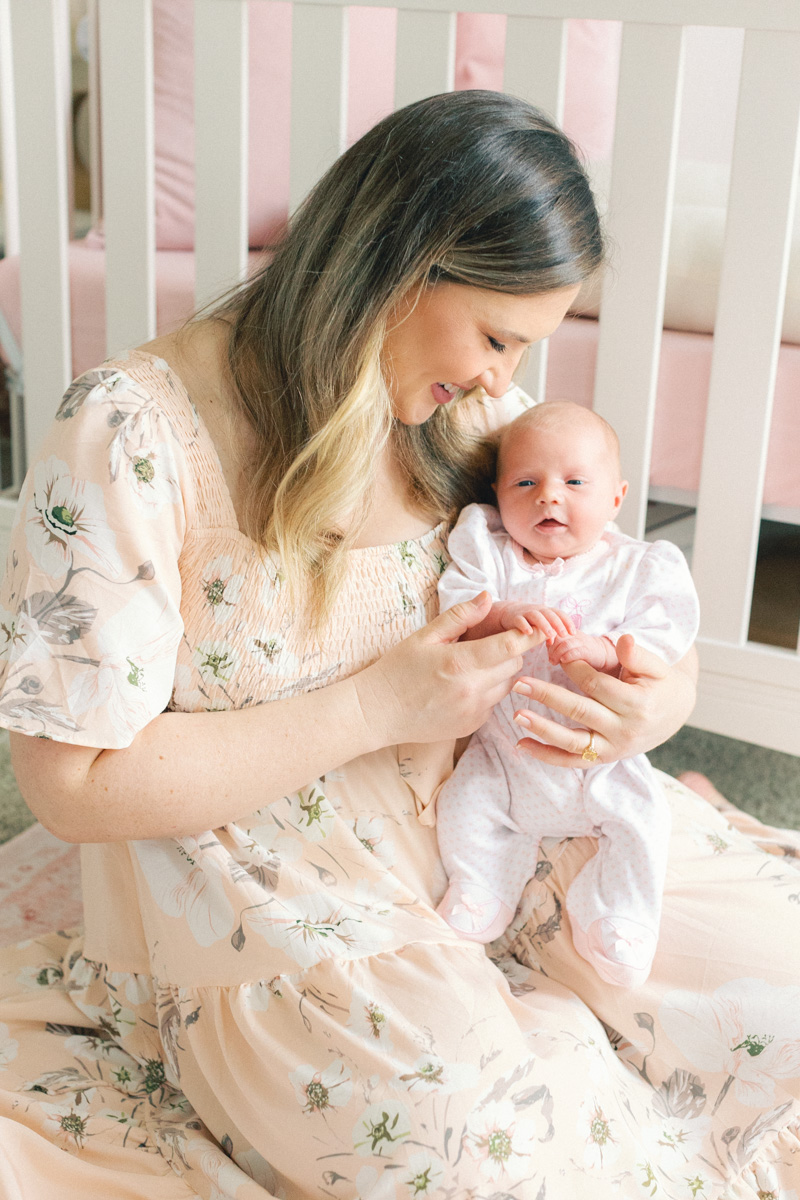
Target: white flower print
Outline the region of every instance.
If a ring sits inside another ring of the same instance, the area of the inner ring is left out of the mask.
[[[66,463],[52,456],[47,461],[36,463],[34,470],[33,496],[26,510],[26,535],[28,547],[35,561],[45,574],[54,579],[63,577],[73,565],[74,556],[78,554],[115,579],[122,569],[114,534],[107,523],[103,491],[101,485],[72,478]]]
[[[353,831],[356,838],[377,860],[385,868],[390,869],[394,865],[396,854],[394,843],[384,833],[385,820],[380,817],[368,817],[363,815],[345,822]]]
[[[393,1047],[390,1031],[390,1022],[387,1008],[359,988],[354,986],[347,1025],[353,1029],[356,1035],[370,1042],[379,1042],[384,1054],[392,1053]]]
[[[219,556],[206,566],[200,578],[200,587],[213,614],[214,620],[217,624],[224,624],[229,619],[238,600],[244,581],[244,576],[233,571],[233,559],[229,556]]]
[[[298,1103],[306,1114],[325,1113],[328,1108],[343,1107],[350,1101],[353,1088],[350,1071],[339,1059],[323,1070],[318,1070],[307,1064],[299,1067],[289,1075]]]
[[[335,826],[335,813],[327,798],[316,785],[312,785],[306,790],[297,792],[286,798],[290,809],[285,819],[308,840],[312,842],[318,842],[329,836]]]
[[[56,420],[65,421],[73,417],[84,405],[97,405],[111,401],[114,405],[124,397],[124,393],[135,388],[134,381],[120,370],[101,368],[87,372],[72,383],[65,392],[56,415]]]
[[[429,1151],[425,1150],[409,1156],[407,1167],[401,1174],[402,1182],[408,1190],[408,1195],[412,1197],[433,1195],[444,1182],[445,1178],[444,1164],[438,1157]]]
[[[593,1170],[602,1170],[614,1162],[620,1154],[620,1144],[616,1130],[616,1120],[609,1115],[602,1104],[594,1095],[583,1101],[580,1107],[577,1126],[578,1132],[584,1139],[584,1162],[586,1167]]]
[[[718,856],[726,853],[732,848],[735,835],[730,829],[723,835],[718,828],[696,824],[691,826],[693,839],[698,846],[710,856]]]
[[[266,979],[259,979],[254,983],[242,983],[241,988],[241,996],[243,1005],[254,1013],[265,1013],[270,1004],[272,997],[278,994],[277,990],[279,979],[268,983]]]
[[[385,920],[391,917],[395,902],[402,890],[396,879],[390,875],[386,875],[373,882],[365,879],[359,880],[355,887],[353,895],[353,901],[363,912],[381,920]]]
[[[23,987],[32,990],[51,987],[59,985],[63,979],[64,973],[63,967],[60,962],[52,961],[21,968],[17,973],[16,982]]]
[[[109,995],[109,1001],[108,1006],[98,1006],[82,1003],[81,1010],[92,1022],[95,1027],[105,1030],[107,1034],[117,1039],[123,1038],[132,1031],[136,1024],[136,1017],[134,1012],[120,1004],[113,995]]]
[[[229,682],[238,669],[239,665],[239,655],[232,645],[205,639],[193,652],[193,662],[201,677],[207,685],[219,684],[223,685]]]
[[[710,996],[679,990],[665,994],[658,1015],[666,1034],[692,1064],[701,1070],[722,1073],[734,1084],[736,1098],[742,1103],[751,1106],[766,1106],[774,1102],[776,1080],[800,1075],[800,986],[776,987],[764,980],[741,977],[724,983]]]
[[[535,1148],[535,1127],[531,1121],[520,1117],[511,1102],[505,1101],[487,1103],[481,1110],[472,1112],[468,1118],[464,1148],[478,1164],[481,1176],[493,1182],[499,1182],[505,1176],[516,1174],[530,1165],[530,1158]]]
[[[753,1188],[755,1200],[798,1200],[798,1195],[796,1189],[787,1189],[783,1187],[772,1165],[766,1162],[754,1166],[752,1170],[752,1180],[747,1180]]]
[[[396,1191],[394,1181],[388,1172],[383,1170],[379,1172],[373,1167],[365,1166],[358,1173],[355,1180],[357,1192],[354,1200],[396,1200]]]
[[[268,859],[277,858],[286,864],[297,861],[303,854],[302,846],[296,837],[287,834],[273,821],[264,824],[254,823],[249,822],[263,816],[264,809],[249,818],[240,822],[237,828],[255,843],[255,851],[259,850]],[[281,800],[278,804],[283,807],[285,801]]]
[[[260,670],[268,674],[279,674],[283,676],[297,675],[301,663],[297,656],[287,651],[284,635],[270,626],[264,626],[247,639],[247,647],[251,655],[257,660]]]
[[[209,846],[192,837],[130,842],[153,897],[161,911],[172,917],[184,917],[198,945],[207,947],[227,936],[233,928],[234,912],[223,887],[223,873],[218,863],[208,854]],[[213,835],[207,834],[208,844],[213,842]]]
[[[151,978],[145,974],[136,974],[129,972],[108,971],[105,976],[108,986],[116,992],[124,991],[125,997],[130,1004],[139,1005],[146,1003],[152,996]]]
[[[435,1054],[424,1054],[415,1061],[413,1066],[397,1074],[392,1081],[392,1086],[398,1089],[404,1088],[413,1094],[437,1092],[441,1094],[450,1094],[476,1086],[479,1079],[479,1071],[476,1064],[468,1063],[447,1063]]]
[[[88,1132],[89,1117],[80,1111],[82,1105],[66,1103],[56,1105],[40,1101],[39,1107],[44,1117],[44,1128],[47,1135],[54,1136],[56,1141],[65,1149],[73,1148],[82,1149]]]
[[[247,921],[268,943],[281,949],[302,967],[308,967],[328,958],[340,957],[345,959],[378,951],[389,935],[388,929],[373,922],[365,922],[359,913],[333,895],[323,892],[299,894],[246,913]]]
[[[10,1036],[8,1027],[5,1023],[0,1023],[0,1070],[4,1070],[17,1056],[18,1050],[18,1042]]]
[[[353,1130],[353,1143],[356,1153],[363,1157],[381,1156],[391,1157],[410,1135],[411,1127],[408,1112],[402,1104],[393,1100],[370,1104],[360,1116]]]
[[[134,449],[129,448],[126,438],[125,452],[125,476],[134,502],[139,510],[149,517],[155,516],[167,505],[181,504],[180,485],[175,473],[173,459],[166,444],[162,442],[153,443],[148,446],[139,445]]]
[[[96,666],[76,674],[70,686],[68,699],[72,715],[78,717],[102,707],[115,733],[128,741],[155,713],[164,710],[171,692],[174,656],[181,634],[180,626],[174,617],[165,591],[157,585],[136,592],[126,606],[107,621],[97,634],[97,644],[102,656]]]
[[[185,1146],[185,1153],[188,1161],[197,1168],[200,1175],[211,1184],[211,1190],[207,1194],[207,1200],[235,1200],[240,1187],[250,1179],[242,1170],[214,1145],[199,1138],[194,1138]]]
[[[702,1149],[704,1140],[711,1127],[710,1118],[702,1117],[663,1117],[657,1124],[642,1128],[642,1139],[649,1152],[651,1159],[658,1167],[666,1172],[684,1168]]]

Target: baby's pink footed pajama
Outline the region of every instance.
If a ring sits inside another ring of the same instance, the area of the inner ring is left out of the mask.
[[[598,852],[585,866],[565,896],[575,948],[608,983],[636,987],[647,979],[657,943],[670,824],[667,803],[645,755],[582,770],[549,766],[517,748],[517,740],[528,735],[513,719],[516,710],[524,707],[565,725],[574,724],[558,714],[513,693],[502,701],[474,737],[436,800],[439,847],[450,883],[438,911],[463,937],[485,943],[498,937],[512,920],[525,885],[535,872],[542,837],[596,836]],[[609,636],[614,643],[625,632],[672,664],[684,655],[697,634],[698,602],[684,557],[668,542],[645,543],[608,530],[586,554],[548,564],[530,563],[502,526],[496,508],[472,504],[463,511],[447,543],[452,559],[439,584],[442,610],[488,589],[495,601],[520,600],[568,612],[581,632]],[[560,667],[549,664],[546,645],[526,654],[523,672],[577,690]]]

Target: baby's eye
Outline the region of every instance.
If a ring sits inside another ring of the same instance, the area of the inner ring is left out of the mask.
[[[493,349],[499,353],[505,353],[506,349],[506,345],[489,336],[488,339],[490,344]]]
[[[580,486],[586,482],[579,478],[573,478],[567,480],[567,484],[571,486]]]
[[[518,487],[523,488],[535,486],[535,481],[530,479],[526,479],[524,480],[520,480],[517,485]]]

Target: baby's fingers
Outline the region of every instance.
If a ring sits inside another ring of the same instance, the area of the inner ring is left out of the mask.
[[[576,637],[560,638],[549,650],[549,661],[554,664],[564,664],[579,660],[583,657],[584,649],[580,639]]]
[[[558,610],[550,608],[544,608],[540,610],[547,621],[556,639],[562,639],[575,634],[575,628],[570,618]]]

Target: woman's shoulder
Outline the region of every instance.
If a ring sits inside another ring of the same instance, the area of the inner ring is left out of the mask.
[[[491,398],[482,388],[477,389],[469,398],[465,405],[464,419],[469,426],[481,436],[488,436],[495,433],[511,422],[523,412],[538,403],[517,384],[513,384],[500,399]]]

